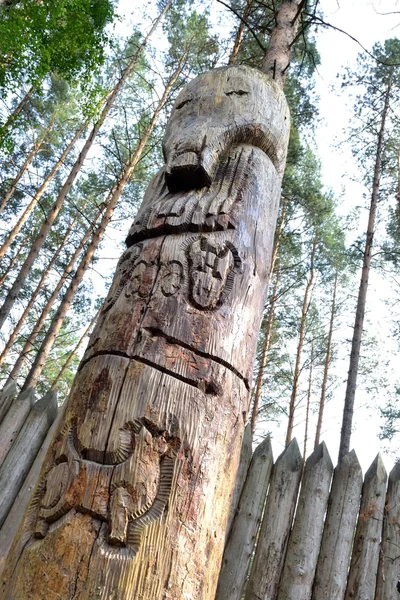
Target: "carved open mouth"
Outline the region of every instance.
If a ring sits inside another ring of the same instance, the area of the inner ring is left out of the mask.
[[[166,183],[170,192],[173,193],[195,189],[199,189],[211,186],[211,178],[200,161],[200,154],[194,151],[183,151],[177,154],[168,162],[165,175]]]

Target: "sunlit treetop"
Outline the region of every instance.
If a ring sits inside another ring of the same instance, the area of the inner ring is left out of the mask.
[[[108,39],[105,28],[115,17],[113,0],[6,0],[0,2],[0,91],[14,91],[23,81],[35,86],[48,74],[53,72],[70,82],[78,77],[88,80],[91,74],[104,60],[104,49]]]

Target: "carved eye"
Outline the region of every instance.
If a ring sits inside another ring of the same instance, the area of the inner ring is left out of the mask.
[[[224,93],[228,96],[234,95],[239,96],[247,95],[250,93],[246,91],[245,91],[241,89],[239,90],[234,90],[227,92]]]
[[[192,98],[188,98],[188,99],[183,100],[180,104],[176,106],[176,110],[178,110],[184,107],[184,106],[192,101]]]

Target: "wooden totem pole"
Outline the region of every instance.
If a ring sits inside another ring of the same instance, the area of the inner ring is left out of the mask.
[[[248,407],[251,374],[267,280],[289,130],[289,113],[282,91],[268,76],[247,67],[228,67],[214,70],[196,78],[181,92],[173,108],[163,142],[165,165],[151,181],[131,230],[112,285],[74,382],[68,403],[65,422],[55,437],[23,526],[10,552],[2,582],[2,598],[9,600],[180,600],[213,600],[215,592],[231,498]]]

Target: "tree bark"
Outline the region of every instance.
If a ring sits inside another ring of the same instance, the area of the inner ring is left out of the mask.
[[[330,320],[326,351],[324,363],[324,369],[318,413],[318,417],[315,436],[314,449],[318,446],[320,442],[321,431],[326,400],[326,394],[331,357],[333,330],[336,308],[336,301],[337,287],[338,273],[336,270],[334,282],[332,302]]]
[[[53,306],[57,299],[59,294],[72,272],[75,264],[79,257],[85,245],[90,238],[97,220],[103,209],[102,207],[84,235],[64,270],[58,282],[35,324],[25,343],[23,348],[14,365],[10,373],[7,383],[16,379],[29,353],[33,350],[36,339],[42,329],[49,314]]]
[[[26,157],[26,158],[18,173],[11,183],[10,187],[6,190],[5,194],[0,203],[0,214],[3,212],[7,204],[13,195],[16,189],[19,182],[25,173],[40,149],[45,139],[47,134],[52,128],[54,124],[54,120],[52,120],[50,124],[46,129],[44,133],[34,144],[32,148]],[[0,254],[0,258],[4,255]]]
[[[353,332],[351,351],[342,422],[339,455],[339,462],[349,451],[354,408],[354,404],[356,388],[362,336],[371,261],[380,182],[382,156],[386,119],[389,108],[389,103],[392,85],[392,75],[390,77],[385,94],[385,98],[380,127],[378,135],[373,178],[371,199],[363,260],[362,272],[358,294],[355,322]]]
[[[267,363],[267,357],[271,342],[272,326],[274,321],[276,302],[278,297],[278,293],[280,277],[280,269],[276,270],[274,286],[271,296],[268,315],[266,325],[264,332],[264,340],[262,348],[259,366],[254,393],[251,415],[251,427],[252,435],[254,436],[259,410],[259,405],[263,383],[264,374]],[[285,199],[281,205],[281,213],[279,225],[277,229],[274,241],[274,246],[271,263],[270,279],[275,270],[276,260],[279,252],[281,235],[284,227],[286,211]]]
[[[150,37],[161,20],[169,8],[172,0],[170,0],[155,21],[149,32],[135,54],[131,59],[128,65],[123,71],[121,76],[117,83],[109,95],[99,117],[85,143],[66,180],[58,196],[56,201],[50,210],[34,243],[21,269],[0,310],[0,330],[1,330],[24,283],[26,277],[29,271],[37,257],[44,242],[63,205],[65,199],[72,187],[86,157],[99,131],[111,109],[119,93],[124,86],[129,76],[133,70]]]
[[[58,160],[44,180],[42,184],[39,188],[19,219],[7,237],[4,243],[0,248],[0,260],[8,250],[30,215],[35,208],[56,174],[64,162],[66,158],[85,129],[87,125],[86,123],[77,131],[73,138],[67,146]]]
[[[186,55],[181,60],[165,89],[136,149],[128,165],[121,172],[106,201],[106,209],[99,225],[94,233],[91,241],[77,269],[54,317],[43,341],[36,355],[32,366],[25,381],[22,389],[35,386],[44,367],[49,354],[59,332],[77,291],[100,243],[107,227],[110,222],[120,196],[132,175],[137,165],[164,106],[181,72]]]
[[[288,422],[286,437],[286,446],[291,442],[294,423],[294,419],[299,380],[301,371],[301,361],[306,329],[306,321],[310,300],[310,296],[314,280],[314,260],[317,242],[317,238],[315,237],[313,242],[310,259],[310,271],[304,294],[300,323],[299,338],[296,355],[295,367],[294,369],[292,389],[289,407]]]
[[[243,17],[240,21],[236,33],[233,47],[228,62],[228,66],[233,66],[236,62],[237,56],[239,52],[243,39],[244,34],[245,24],[250,14],[251,9],[253,4],[253,0],[247,0],[246,6],[243,13]]]
[[[127,240],[128,246],[121,259],[113,283],[83,359],[69,399],[64,426],[60,429],[46,459],[41,479],[23,525],[11,549],[2,579],[5,598],[15,600],[49,598],[49,588],[65,600],[80,600],[185,598],[211,600],[214,596],[225,537],[225,530],[248,406],[248,394],[260,320],[266,289],[289,130],[289,117],[282,91],[263,74],[246,67],[220,68],[196,78],[178,97],[162,143],[167,164],[151,182]]]
[[[275,80],[280,87],[284,87],[287,71],[290,64],[291,49],[297,35],[299,24],[299,19],[306,0],[284,0],[281,5],[276,14],[276,25],[271,33],[266,54],[263,62],[262,69],[265,73]]]
[[[312,342],[311,349],[310,359],[309,376],[308,380],[307,401],[306,408],[305,431],[304,436],[303,455],[304,465],[307,457],[307,447],[309,426],[309,422],[310,408],[312,388],[313,376],[314,349],[314,342]]]
[[[16,262],[18,261],[26,248],[26,242],[28,238],[27,234],[26,236],[24,236],[15,254],[11,259],[8,266],[1,276],[0,279],[0,284],[1,286],[9,275]]]
[[[0,355],[0,366],[3,364],[22,327],[31,311],[34,306],[35,302],[42,290],[44,284],[59,255],[62,251],[76,221],[73,220],[67,230],[61,243],[53,255],[49,263],[43,273],[33,293],[21,315],[8,340],[3,350]]]
[[[25,94],[17,106],[14,110],[9,116],[4,124],[0,128],[0,142],[2,141],[8,129],[11,124],[18,116],[22,111],[24,107],[29,100],[33,93],[37,89],[37,84],[34,84]]]

